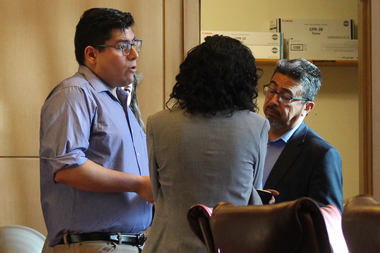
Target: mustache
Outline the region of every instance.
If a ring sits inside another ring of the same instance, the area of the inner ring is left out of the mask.
[[[268,111],[266,110],[271,110],[276,113],[276,114],[281,115],[281,113],[277,106],[269,105],[268,105],[264,108],[264,112]]]

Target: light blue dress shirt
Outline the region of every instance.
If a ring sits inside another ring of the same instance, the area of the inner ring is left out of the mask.
[[[286,133],[280,137],[274,140],[270,140],[268,135],[268,137],[267,152],[264,166],[263,179],[263,188],[265,184],[270,173],[272,169],[279,157],[286,145],[286,144],[291,137],[297,129],[298,129],[302,122],[301,122]]]
[[[73,76],[63,81],[50,93],[41,110],[40,143],[40,160],[41,200],[43,212],[49,236],[50,246],[57,244],[65,233],[114,232],[132,233],[146,230],[151,222],[152,210],[151,205],[132,192],[108,193],[83,191],[54,181],[54,174],[60,169],[83,165],[88,159],[109,169],[139,175],[149,175],[146,141],[145,134],[139,125],[133,114],[126,104],[128,94],[121,88],[117,89],[118,100],[109,89],[89,68],[80,65],[78,72]]]

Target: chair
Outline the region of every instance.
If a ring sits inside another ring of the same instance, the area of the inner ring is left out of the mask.
[[[213,239],[209,221],[213,211],[213,209],[201,204],[197,204],[190,208],[188,212],[187,218],[191,228],[195,234],[206,246],[208,250],[208,252],[212,252],[212,253],[216,252]]]
[[[40,253],[45,241],[45,236],[35,230],[31,228],[19,225],[10,225],[6,226],[0,226],[0,253]]]
[[[371,195],[359,195],[349,199],[344,207],[342,218],[342,225],[343,231],[350,253],[374,253],[380,252],[380,205]]]
[[[330,253],[332,252],[323,216],[317,204],[309,198],[304,197],[294,201],[286,202],[272,205],[252,206],[237,206],[228,202],[221,202],[214,207],[212,214],[201,205],[196,205],[190,208],[188,215],[189,224],[193,231],[207,247],[209,253],[214,253],[218,252],[227,253],[243,253],[247,252],[254,253]]]

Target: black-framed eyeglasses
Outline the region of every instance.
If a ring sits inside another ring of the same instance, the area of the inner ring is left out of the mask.
[[[308,101],[308,99],[302,98],[293,97],[290,93],[280,93],[270,87],[270,84],[268,84],[263,86],[263,93],[268,99],[272,99],[277,93],[278,97],[278,101],[283,104],[286,105],[287,105],[295,101]]]
[[[132,43],[127,43],[120,46],[102,45],[97,45],[94,47],[112,48],[120,49],[121,50],[123,55],[126,56],[128,56],[130,53],[132,47],[137,51],[135,52],[140,52],[140,51],[142,47],[142,40],[136,40]]]

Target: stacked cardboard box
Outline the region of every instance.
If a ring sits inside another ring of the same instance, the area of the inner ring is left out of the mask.
[[[300,19],[286,18],[284,19],[278,18],[270,21],[270,31],[275,33],[282,32],[284,39],[284,58],[290,59],[301,58],[316,60],[358,60],[358,44],[357,40],[354,40],[354,25],[353,20],[348,19],[344,20],[326,19]]]
[[[245,45],[250,48],[252,52],[256,59],[283,59],[283,39],[281,33],[261,32],[251,32],[229,31],[201,31],[201,43],[204,42],[205,37],[214,35],[218,34],[234,38],[240,41]]]

